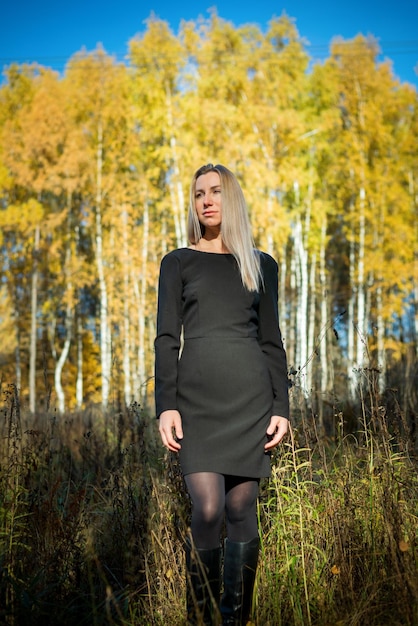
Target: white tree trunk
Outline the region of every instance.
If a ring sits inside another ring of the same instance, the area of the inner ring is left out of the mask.
[[[177,247],[183,247],[183,239],[181,225],[180,217],[180,213],[177,201],[175,190],[175,185],[172,180],[168,179],[167,183],[168,185],[170,196],[170,203],[172,211],[174,224],[174,228],[176,237],[176,243]]]
[[[350,398],[354,399],[356,391],[356,375],[354,371],[355,363],[355,304],[357,291],[355,273],[355,243],[354,228],[352,234],[352,238],[350,242],[349,259],[349,285],[351,289],[351,293],[348,303],[348,320],[347,343],[347,369],[348,389]],[[355,207],[351,205],[351,213]]]
[[[379,286],[376,293],[377,299],[377,355],[378,367],[380,371],[379,376],[379,392],[383,393],[386,386],[386,357],[384,341],[385,329],[382,311],[383,306],[382,293],[382,288]]]
[[[316,359],[312,358],[315,347],[315,337],[316,315],[316,255],[312,256],[309,281],[310,289],[310,296],[308,306],[308,336],[307,353],[309,356],[309,363],[306,374],[307,376],[307,388],[312,390],[313,366]]]
[[[309,282],[308,269],[308,256],[304,244],[302,233],[302,224],[298,219],[293,229],[294,235],[294,240],[295,250],[297,257],[297,304],[297,340],[299,356],[299,363],[305,377],[306,375],[306,368],[308,356],[307,343],[308,339],[307,320],[308,294],[308,286]]]
[[[322,226],[321,235],[320,260],[320,274],[321,304],[321,309],[320,313],[321,323],[320,325],[325,331],[321,339],[320,350],[321,376],[321,394],[323,397],[328,388],[328,361],[329,357],[328,344],[328,334],[327,330],[328,326],[327,293],[326,266],[326,225],[325,220]]]
[[[288,326],[286,312],[286,280],[287,270],[286,247],[284,246],[283,248],[281,261],[280,265],[279,284],[279,318],[280,328],[282,335],[284,343],[288,342],[287,341]]]
[[[98,141],[96,158],[97,178],[96,182],[97,186],[96,193],[96,231],[95,235],[96,243],[96,260],[98,272],[100,299],[100,340],[101,362],[102,402],[103,407],[107,407],[109,399],[110,389],[111,361],[111,344],[108,314],[108,296],[104,270],[103,253],[102,212],[102,180],[103,158],[103,134],[101,122],[98,123]]]
[[[76,389],[76,402],[77,408],[81,408],[83,403],[83,397],[84,393],[83,384],[83,344],[82,340],[83,334],[81,314],[78,311],[77,318],[77,366]]]
[[[168,181],[176,235],[177,247],[183,247],[187,246],[187,233],[186,220],[185,203],[183,187],[181,180],[177,152],[177,144],[174,129],[174,125],[171,96],[169,89],[167,87],[166,94],[167,118],[170,140],[169,140],[171,152],[171,164],[169,177]]]
[[[297,285],[296,252],[293,246],[290,264],[290,291],[291,297],[296,304],[296,306],[291,306],[290,311],[290,315],[288,331],[288,336],[289,340],[288,347],[288,352],[293,362],[292,365],[296,370],[300,364],[299,359],[299,343],[297,339],[298,332],[297,327],[297,300],[298,296]]]
[[[60,356],[56,362],[54,376],[54,382],[58,403],[58,410],[61,415],[65,412],[65,396],[61,378],[63,367],[68,356],[71,343],[71,311],[70,307],[67,307],[66,332],[66,338]]]
[[[36,370],[37,348],[37,306],[38,284],[38,260],[40,237],[40,228],[38,224],[35,229],[34,245],[33,250],[33,267],[31,285],[31,320],[30,343],[29,383],[29,408],[32,414],[34,413],[36,408]]]
[[[130,274],[127,270],[129,261],[128,236],[128,217],[125,205],[122,209],[121,221],[122,223],[122,263],[125,270],[123,273],[123,355],[122,363],[124,382],[124,398],[125,406],[130,406],[132,400],[131,373],[131,332],[129,302],[129,282]]]
[[[63,347],[60,356],[56,361],[54,375],[54,385],[57,396],[58,404],[58,410],[61,415],[65,412],[65,395],[62,383],[62,371],[68,356],[72,339],[72,327],[73,321],[72,300],[73,292],[70,269],[71,253],[71,194],[68,194],[67,203],[67,240],[65,252],[64,269],[65,285],[65,289],[67,293],[68,302],[66,310],[65,327],[66,335]]]
[[[146,327],[145,320],[146,311],[147,277],[148,250],[149,240],[149,216],[148,201],[146,200],[144,204],[143,223],[142,257],[141,262],[140,292],[139,296],[138,319],[139,342],[138,349],[139,392],[141,405],[145,400],[147,387],[146,382],[146,367],[145,358],[146,348],[145,343],[146,339],[145,334]]]
[[[364,361],[366,346],[366,310],[365,287],[365,270],[364,265],[365,243],[365,190],[361,187],[359,197],[359,241],[357,267],[357,334],[356,361],[358,369],[364,367]]]

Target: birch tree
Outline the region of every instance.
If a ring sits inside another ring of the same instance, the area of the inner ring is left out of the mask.
[[[405,120],[410,120],[410,114],[403,104],[407,99],[405,90],[399,87],[387,63],[377,64],[376,59],[378,48],[373,40],[359,37],[350,42],[336,41],[332,49],[332,57],[327,64],[335,79],[333,86],[335,105],[339,112],[341,130],[332,132],[339,135],[332,175],[329,179],[331,189],[340,204],[340,209],[345,218],[350,295],[347,300],[349,321],[347,373],[352,382],[350,392],[353,398],[357,387],[355,372],[361,370],[373,356],[374,344],[372,329],[374,319],[379,319],[378,352],[382,373],[381,388],[384,387],[385,360],[382,355],[384,342],[388,348],[388,340],[395,317],[411,284],[412,274],[410,267],[410,246],[402,247],[400,264],[405,268],[403,281],[393,280],[392,245],[404,237],[403,228],[406,216],[405,190],[402,185],[403,175],[397,171],[400,137],[404,138]],[[392,221],[391,216],[396,203],[398,219],[401,213],[403,218]],[[391,233],[391,238],[385,235],[387,227]]]
[[[101,374],[101,397],[103,406],[108,407],[111,387],[112,353],[112,335],[111,302],[109,265],[111,246],[109,236],[112,230],[111,209],[119,162],[125,155],[116,149],[123,143],[123,130],[125,122],[124,104],[126,69],[117,64],[103,50],[99,49],[94,53],[87,55],[79,53],[70,60],[66,72],[66,82],[71,93],[71,114],[78,129],[77,142],[81,150],[86,167],[83,181],[81,181],[80,190],[84,198],[85,207],[89,212],[91,231],[94,242],[94,251],[99,293],[99,327]]]
[[[144,31],[129,43],[129,66],[117,63],[100,48],[91,54],[78,53],[69,61],[63,78],[41,67],[10,68],[6,84],[0,88],[0,206],[3,306],[8,302],[13,311],[0,324],[14,324],[14,375],[29,399],[29,383],[39,391],[39,399],[30,398],[31,407],[39,405],[45,357],[45,372],[52,368],[59,411],[99,399],[105,408],[114,400],[147,402],[152,389],[153,345],[158,267],[161,256],[173,247],[186,245],[186,196],[192,172],[204,162],[223,162],[237,173],[247,198],[257,245],[279,260],[280,319],[290,366],[304,377],[304,387],[319,399],[320,420],[326,420],[324,401],[348,393],[344,373],[352,379],[350,393],[354,400],[358,373],[363,374],[370,365],[379,375],[380,392],[398,375],[403,361],[409,364],[405,398],[413,396],[412,350],[417,346],[417,100],[416,92],[395,79],[388,63],[377,63],[377,42],[359,37],[352,41],[335,40],[330,58],[307,73],[309,58],[293,20],[284,15],[271,21],[264,33],[255,25],[236,27],[212,11],[210,18],[182,24],[176,36],[165,22],[151,18]],[[51,355],[44,352],[47,333]],[[12,358],[7,351],[9,373]]]
[[[187,245],[185,195],[183,189],[182,159],[184,151],[179,147],[178,138],[182,133],[182,112],[179,105],[180,97],[180,80],[181,70],[186,64],[187,58],[180,40],[170,30],[166,22],[150,18],[147,31],[142,35],[130,40],[130,61],[133,68],[133,92],[137,118],[140,129],[140,140],[142,145],[154,153],[154,159],[151,180],[157,179],[168,190],[166,196],[161,198],[160,205],[163,211],[169,211],[173,222],[176,246],[181,247]]]

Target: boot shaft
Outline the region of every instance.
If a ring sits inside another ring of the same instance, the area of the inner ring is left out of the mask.
[[[258,560],[259,546],[259,538],[257,537],[248,542],[233,542],[227,539],[225,541],[224,566],[224,589],[220,608],[224,626],[244,626],[247,624],[251,610],[254,585]]]
[[[220,547],[213,549],[198,549],[193,546],[191,542],[187,539],[185,548],[186,562],[186,571],[187,607],[188,625],[193,626],[216,626],[219,622],[220,573],[220,563],[221,551]]]

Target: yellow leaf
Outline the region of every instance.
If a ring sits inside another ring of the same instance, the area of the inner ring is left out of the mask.
[[[340,568],[336,565],[334,564],[331,569],[332,574],[337,575],[339,575],[341,572]]]

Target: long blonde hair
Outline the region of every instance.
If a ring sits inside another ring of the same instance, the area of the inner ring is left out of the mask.
[[[218,173],[221,183],[222,215],[221,234],[223,243],[237,261],[243,285],[250,291],[256,291],[262,286],[262,279],[259,256],[255,249],[245,198],[240,185],[234,174],[223,165],[216,165],[208,164],[199,168],[193,176],[190,191],[190,199],[188,217],[188,236],[190,243],[197,245],[204,233],[204,227],[199,223],[195,203],[196,180],[201,176],[213,171]]]

